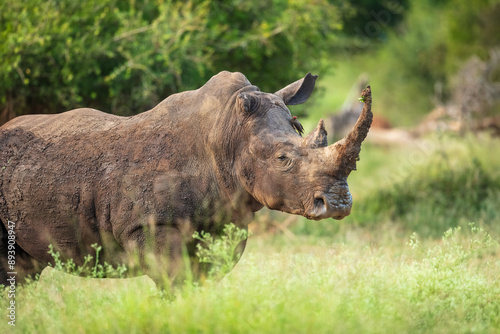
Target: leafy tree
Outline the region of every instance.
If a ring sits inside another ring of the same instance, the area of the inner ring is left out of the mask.
[[[308,71],[318,71],[322,66],[321,60],[336,44],[336,33],[342,28],[342,9],[326,0],[294,0],[254,1],[227,0],[223,1],[191,0],[187,1],[161,0],[132,0],[125,2],[117,0],[83,1],[57,0],[4,0],[0,5],[0,104],[12,109],[16,114],[58,112],[82,106],[92,107],[119,114],[133,114],[150,108],[172,93],[198,87],[214,74],[223,69],[242,72],[263,89],[271,91],[299,78]]]

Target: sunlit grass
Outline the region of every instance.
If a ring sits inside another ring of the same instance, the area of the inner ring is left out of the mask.
[[[407,229],[419,232],[423,235],[439,236],[441,231],[453,226],[465,226],[472,220],[491,228],[495,232],[499,232],[500,215],[498,211],[498,204],[500,200],[500,156],[491,153],[500,145],[500,140],[486,136],[475,137],[471,135],[463,138],[446,135],[424,138],[425,143],[419,146],[395,150],[395,154],[386,158],[385,166],[373,167],[373,159],[366,159],[366,166],[361,159],[359,170],[366,174],[353,177],[352,188],[359,189],[356,206],[347,221],[365,224],[377,224],[382,221],[395,221],[401,224]],[[375,171],[372,176],[377,179],[378,186],[374,186],[369,177],[372,167]],[[363,186],[363,182],[368,182],[368,190]]]
[[[472,332],[494,332],[500,330],[498,314],[500,307],[500,284],[497,279],[500,274],[500,247],[485,232],[475,228],[471,231],[448,231],[442,241],[419,240],[417,236],[385,244],[371,243],[378,235],[367,235],[363,230],[351,231],[351,237],[343,244],[328,238],[299,237],[296,241],[286,241],[279,237],[251,239],[247,251],[235,269],[219,283],[208,281],[201,286],[188,285],[180,288],[174,296],[151,295],[147,288],[133,284],[115,289],[83,289],[73,283],[69,286],[60,280],[54,280],[57,289],[38,288],[33,284],[19,290],[19,318],[16,328],[19,332],[46,332],[69,333],[75,332],[112,333],[170,332],[177,333],[288,333],[293,332],[316,333],[346,332],[365,333],[396,332],[400,333],[441,332],[465,333]],[[5,333],[5,321],[0,328]]]

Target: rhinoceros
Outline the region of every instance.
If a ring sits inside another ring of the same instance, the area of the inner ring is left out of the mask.
[[[136,252],[147,273],[154,277],[162,274],[173,279],[180,276],[185,262],[182,257],[186,252],[193,258],[198,240],[192,238],[194,231],[207,231],[215,235],[220,234],[226,224],[232,223],[245,230],[256,212],[264,207],[318,220],[328,218],[341,219],[350,214],[352,199],[346,179],[355,168],[362,142],[367,135],[372,120],[370,87],[362,93],[366,104],[354,128],[345,138],[329,146],[323,121],[306,137],[301,137],[301,127],[286,106],[304,103],[312,93],[317,76],[309,74],[273,94],[262,92],[242,74],[224,71],[214,76],[199,89],[171,95],[151,110],[129,117],[122,117],[87,108],[78,109],[55,115],[29,115],[17,117],[0,128],[0,218],[2,223],[0,283],[4,282],[12,268],[7,267],[8,246],[15,234],[15,267],[18,277],[38,272],[52,260],[47,251],[50,243],[65,257],[81,264],[84,255],[94,251],[89,246],[95,243],[102,245],[104,254],[109,259]],[[147,265],[145,258],[154,259],[156,265]],[[244,243],[237,252],[243,252]]]

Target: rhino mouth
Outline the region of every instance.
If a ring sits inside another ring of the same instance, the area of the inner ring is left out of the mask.
[[[350,214],[352,205],[352,196],[348,190],[346,193],[341,195],[328,193],[324,194],[319,192],[314,194],[312,203],[308,207],[309,209],[304,212],[303,216],[309,219],[316,220],[320,220],[328,218],[332,218],[336,220],[341,220]]]

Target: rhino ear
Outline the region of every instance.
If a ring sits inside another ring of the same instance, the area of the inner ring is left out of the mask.
[[[260,105],[260,98],[254,95],[254,94],[242,92],[242,93],[238,94],[238,102],[242,110],[248,113],[252,113],[256,111]]]
[[[315,83],[318,76],[316,75],[312,75],[309,72],[304,78],[297,81],[274,93],[276,95],[281,97],[286,105],[295,105],[304,103],[309,97],[314,89]]]

